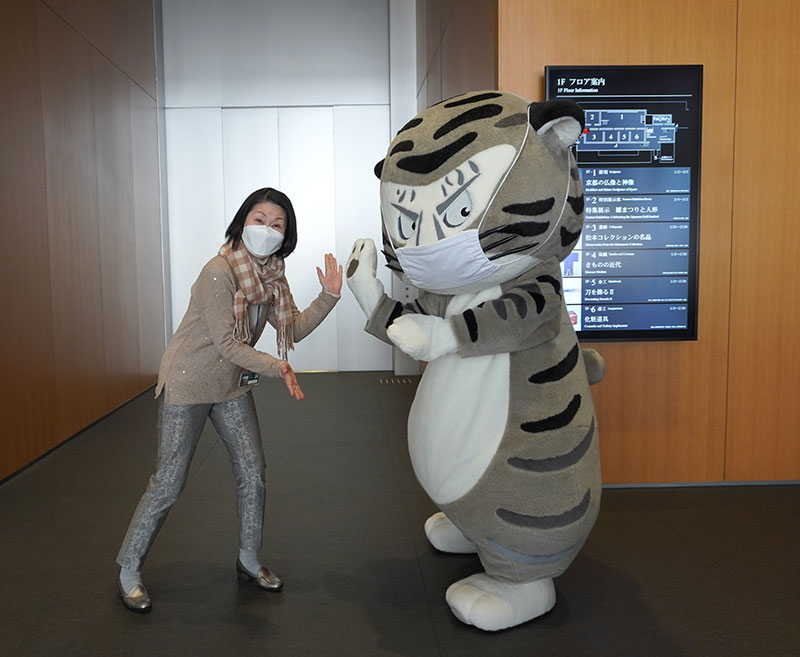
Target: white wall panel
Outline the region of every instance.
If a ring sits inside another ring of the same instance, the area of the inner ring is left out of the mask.
[[[225,218],[230,222],[246,197],[255,190],[264,187],[280,188],[278,126],[278,111],[274,108],[255,108],[251,109],[223,109],[222,114],[224,187],[225,197]]]
[[[399,91],[390,91],[390,64],[414,71],[414,52],[406,53],[405,38],[390,51],[390,19],[406,24],[415,0],[228,0],[163,0],[167,170],[169,201],[170,274],[175,328],[186,310],[191,286],[202,266],[215,254],[224,238],[224,230],[245,197],[254,189],[271,185],[289,194],[298,213],[299,247],[287,261],[287,274],[298,307],[305,308],[320,290],[315,267],[324,265],[323,254],[332,251],[344,266],[354,239],[367,236],[380,243],[378,183],[371,170],[390,142],[390,104]],[[310,336],[299,344],[289,359],[297,370],[390,369],[392,349],[362,332],[365,318],[346,286],[334,313]],[[273,329],[268,328],[257,348],[272,354],[276,351]],[[391,290],[391,276],[380,261],[379,276]]]
[[[355,239],[370,237],[381,249],[381,224],[379,198],[379,182],[373,172],[373,166],[385,156],[389,140],[389,106],[367,107],[338,107],[334,109],[336,192],[336,256],[344,267]],[[391,347],[364,332],[365,316],[349,289],[345,289],[338,305],[338,369],[343,370],[371,370],[392,369]],[[384,266],[383,256],[378,254],[378,275],[387,291],[391,291],[390,272]]]
[[[227,223],[225,219],[222,164],[223,160],[221,109],[174,109],[166,111],[166,126],[169,223],[173,330],[176,330],[188,306],[191,286],[202,268],[217,252],[224,240],[224,233]]]
[[[217,0],[163,0],[165,79],[166,107],[237,107],[361,104],[385,104],[389,101],[388,78],[388,4],[386,0],[240,0],[221,2]]]
[[[281,190],[289,196],[295,209],[298,227],[298,244],[294,253],[286,259],[286,273],[296,304],[301,311],[318,295],[321,289],[315,267],[324,268],[324,253],[336,251],[333,133],[333,108],[288,108],[278,110]],[[325,321],[309,336],[297,345],[289,360],[295,370],[337,370],[337,307]],[[261,350],[275,354],[275,334],[269,326],[256,346]]]

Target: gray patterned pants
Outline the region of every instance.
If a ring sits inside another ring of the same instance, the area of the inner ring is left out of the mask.
[[[177,500],[186,482],[191,461],[206,420],[210,418],[215,429],[227,447],[237,485],[238,521],[240,548],[257,551],[261,544],[265,495],[265,463],[259,426],[251,390],[247,393],[230,401],[215,404],[171,405],[159,400],[157,469],[135,511],[116,560],[119,565],[134,570],[140,570],[150,548],[171,507]]]

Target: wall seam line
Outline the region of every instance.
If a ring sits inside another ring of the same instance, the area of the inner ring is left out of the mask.
[[[73,32],[81,39],[85,42],[104,59],[144,92],[155,101],[157,102],[157,98],[153,96],[134,79],[114,61],[94,44],[62,15],[49,4],[47,0],[40,0],[40,3],[49,10]]]
[[[724,424],[723,463],[722,482],[728,481],[728,463],[727,459],[729,436],[730,391],[732,332],[733,280],[733,262],[734,248],[736,187],[735,183],[736,175],[737,116],[738,102],[738,84],[740,5],[740,0],[736,0],[736,10],[734,56],[733,127],[732,162],[731,191],[729,262],[728,291],[728,328],[726,358],[727,366],[725,381],[725,411]]]
[[[50,239],[50,219],[51,205],[49,201],[48,186],[48,154],[45,123],[45,105],[44,70],[42,59],[40,14],[34,6],[34,14],[36,26],[36,43],[38,72],[39,102],[41,117],[42,170],[44,186],[45,231],[48,278],[48,301],[50,322],[51,326],[48,333],[50,352],[50,371],[55,379],[56,370],[56,357],[54,311],[53,296],[53,273]],[[53,439],[58,439],[59,434],[58,425],[55,412],[51,412],[48,423],[49,433],[47,440],[48,445]],[[50,390],[55,399],[58,387],[50,383]]]

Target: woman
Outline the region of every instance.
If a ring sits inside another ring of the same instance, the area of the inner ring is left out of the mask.
[[[264,483],[265,460],[251,388],[261,375],[283,378],[290,395],[300,401],[304,396],[286,356],[296,340],[300,340],[318,326],[336,304],[341,291],[342,269],[331,254],[325,254],[325,273],[316,267],[322,291],[304,312],[297,311],[284,274],[284,259],[293,252],[297,241],[295,212],[287,196],[272,188],[262,188],[249,195],[226,230],[226,240],[218,254],[207,263],[193,285],[188,310],[162,356],[155,395],[159,398],[157,469],[134,514],[116,561],[121,568],[117,586],[124,605],[135,612],[150,611],[151,602],[141,579],[141,567],[166,515],[181,493],[201,431],[209,417],[228,450],[236,478],[240,550],[236,568],[240,579],[252,581],[265,590],[278,591],[283,582],[259,562],[257,551],[261,544],[265,492]],[[279,359],[253,348],[268,321],[276,328]]]

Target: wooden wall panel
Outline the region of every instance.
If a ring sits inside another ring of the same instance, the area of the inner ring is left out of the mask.
[[[154,7],[151,1],[143,2],[139,0],[127,0],[127,36],[128,54],[126,71],[137,84],[154,99],[157,95],[156,84],[156,54],[154,19]]]
[[[0,443],[0,481],[153,384],[164,342],[161,252],[159,145],[155,88],[153,2],[138,0],[7,0],[0,5],[0,82],[7,93],[0,108],[0,211],[2,215],[0,273],[6,283],[7,312],[0,333],[3,369],[0,409],[3,437]]]
[[[593,389],[599,417],[604,478],[607,483],[721,481],[724,475],[731,229],[736,47],[736,0],[677,0],[667,3],[643,3],[636,0],[600,0],[592,3],[576,0],[498,0],[498,87],[538,101],[544,98],[543,72],[545,65],[640,64],[704,64],[703,151],[702,155],[699,300],[699,338],[696,342],[608,343],[594,345],[607,359],[607,378]]]
[[[445,98],[472,90],[492,88],[496,86],[497,16],[496,3],[485,0],[417,0],[418,57],[425,65],[418,63],[418,76],[424,71],[424,77],[418,77],[418,108],[420,110]]]
[[[124,64],[120,57],[121,51],[127,53],[127,38],[123,45],[120,41],[121,33],[115,16],[119,11],[124,0],[42,0],[43,4],[47,6],[75,31],[82,36],[94,47],[121,66]]]
[[[496,88],[497,18],[497,8],[495,3],[484,0],[459,0],[451,3],[453,9],[443,14],[444,30],[441,43],[442,91],[442,99],[474,90]]]
[[[44,180],[44,160],[36,14],[35,5],[28,0],[8,0],[0,4],[0,89],[14,91],[4,95],[0,115],[0,141],[3,155],[0,160],[0,277],[3,281],[3,319],[0,323],[0,360],[2,367],[0,390],[0,417],[3,438],[0,442],[0,480],[51,447],[55,434],[51,415],[47,411],[53,399],[53,346],[52,342],[46,194]]]
[[[439,49],[440,51],[441,40],[445,25],[442,18],[442,0],[426,0],[426,9],[425,13],[426,17],[425,32],[426,50],[426,69],[430,69],[435,58],[440,56]]]
[[[800,275],[800,189],[796,179],[799,140],[797,136],[797,108],[800,103],[800,83],[796,70],[800,55],[800,4],[795,0],[777,0],[769,3],[752,0],[739,0],[739,38],[736,107],[733,240],[731,294],[731,322],[726,477],[731,480],[756,479],[769,480],[800,479],[800,408],[796,396],[800,378],[800,347],[797,338],[800,315],[797,286]]]
[[[421,111],[427,107],[443,99],[442,88],[442,68],[441,51],[437,49],[437,53],[431,63],[426,80],[424,99],[419,97],[418,102],[418,111]]]
[[[94,136],[97,165],[97,189],[100,272],[102,288],[102,319],[103,323],[106,403],[110,409],[118,406],[134,395],[138,384],[139,358],[139,324],[134,205],[131,122],[130,80],[99,53],[93,51],[94,99]]]
[[[107,411],[104,388],[104,359],[97,201],[97,181],[93,116],[92,49],[83,39],[41,3],[38,7],[40,44],[46,172],[53,336],[55,359],[55,423],[58,434],[66,438],[100,417]]]
[[[136,271],[137,279],[140,361],[139,366],[140,387],[150,385],[156,378],[161,355],[165,347],[164,308],[164,285],[162,265],[162,241],[159,184],[159,150],[156,102],[136,84],[130,83],[132,148],[135,232]]]
[[[419,96],[425,81],[427,74],[428,66],[427,43],[427,38],[421,38],[426,33],[427,25],[427,0],[416,0],[416,67],[417,95]]]
[[[418,72],[417,85],[417,110],[422,110],[430,104],[441,99],[441,43],[443,30],[442,15],[442,0],[417,0],[417,68]]]
[[[138,84],[155,99],[156,93],[155,68],[154,10],[152,1],[132,0],[44,0],[44,4],[48,6],[95,48]]]

